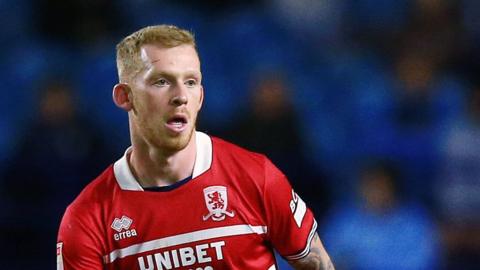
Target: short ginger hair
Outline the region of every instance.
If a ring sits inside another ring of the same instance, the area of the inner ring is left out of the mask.
[[[152,44],[157,44],[163,47],[168,48],[176,47],[184,44],[191,45],[197,50],[194,36],[192,32],[173,25],[164,25],[147,26],[131,34],[118,43],[116,47],[116,57],[117,69],[120,82],[124,82],[129,80],[135,76],[142,69],[142,65],[140,57],[140,50],[143,45]]]

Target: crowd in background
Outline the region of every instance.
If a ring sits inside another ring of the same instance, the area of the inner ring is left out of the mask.
[[[84,186],[121,155],[129,144],[127,116],[111,102],[111,89],[116,82],[115,45],[122,37],[146,25],[167,23],[190,29],[195,33],[202,64],[205,103],[199,118],[198,129],[229,140],[251,150],[266,153],[289,178],[296,190],[314,211],[319,223],[319,234],[338,269],[476,269],[480,262],[480,2],[473,0],[223,0],[196,1],[150,0],[20,0],[12,1],[0,0],[0,83],[0,241],[0,264],[2,269],[54,269],[56,233],[63,211]]]

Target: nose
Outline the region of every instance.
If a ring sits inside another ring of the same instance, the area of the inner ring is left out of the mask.
[[[179,106],[184,105],[188,103],[188,99],[186,91],[183,86],[177,86],[174,92],[174,94],[170,100],[170,104],[175,106]]]

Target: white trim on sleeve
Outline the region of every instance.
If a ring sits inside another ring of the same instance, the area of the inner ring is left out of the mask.
[[[288,256],[285,256],[285,259],[292,261],[293,260],[297,260],[301,259],[305,257],[309,254],[312,240],[316,232],[317,227],[317,223],[315,219],[310,232],[305,247],[300,253]]]

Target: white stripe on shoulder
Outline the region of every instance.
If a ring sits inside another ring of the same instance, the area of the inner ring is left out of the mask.
[[[316,232],[317,227],[317,223],[315,219],[310,232],[305,247],[300,253],[284,257],[288,260],[297,260],[301,259],[305,257],[309,254],[312,240]]]
[[[263,235],[267,233],[267,226],[254,226],[247,224],[241,224],[239,225],[235,225],[206,229],[170,236],[132,245],[124,248],[115,250],[104,256],[104,263],[111,263],[118,259],[137,254],[164,248],[206,240],[223,237],[253,234]]]

